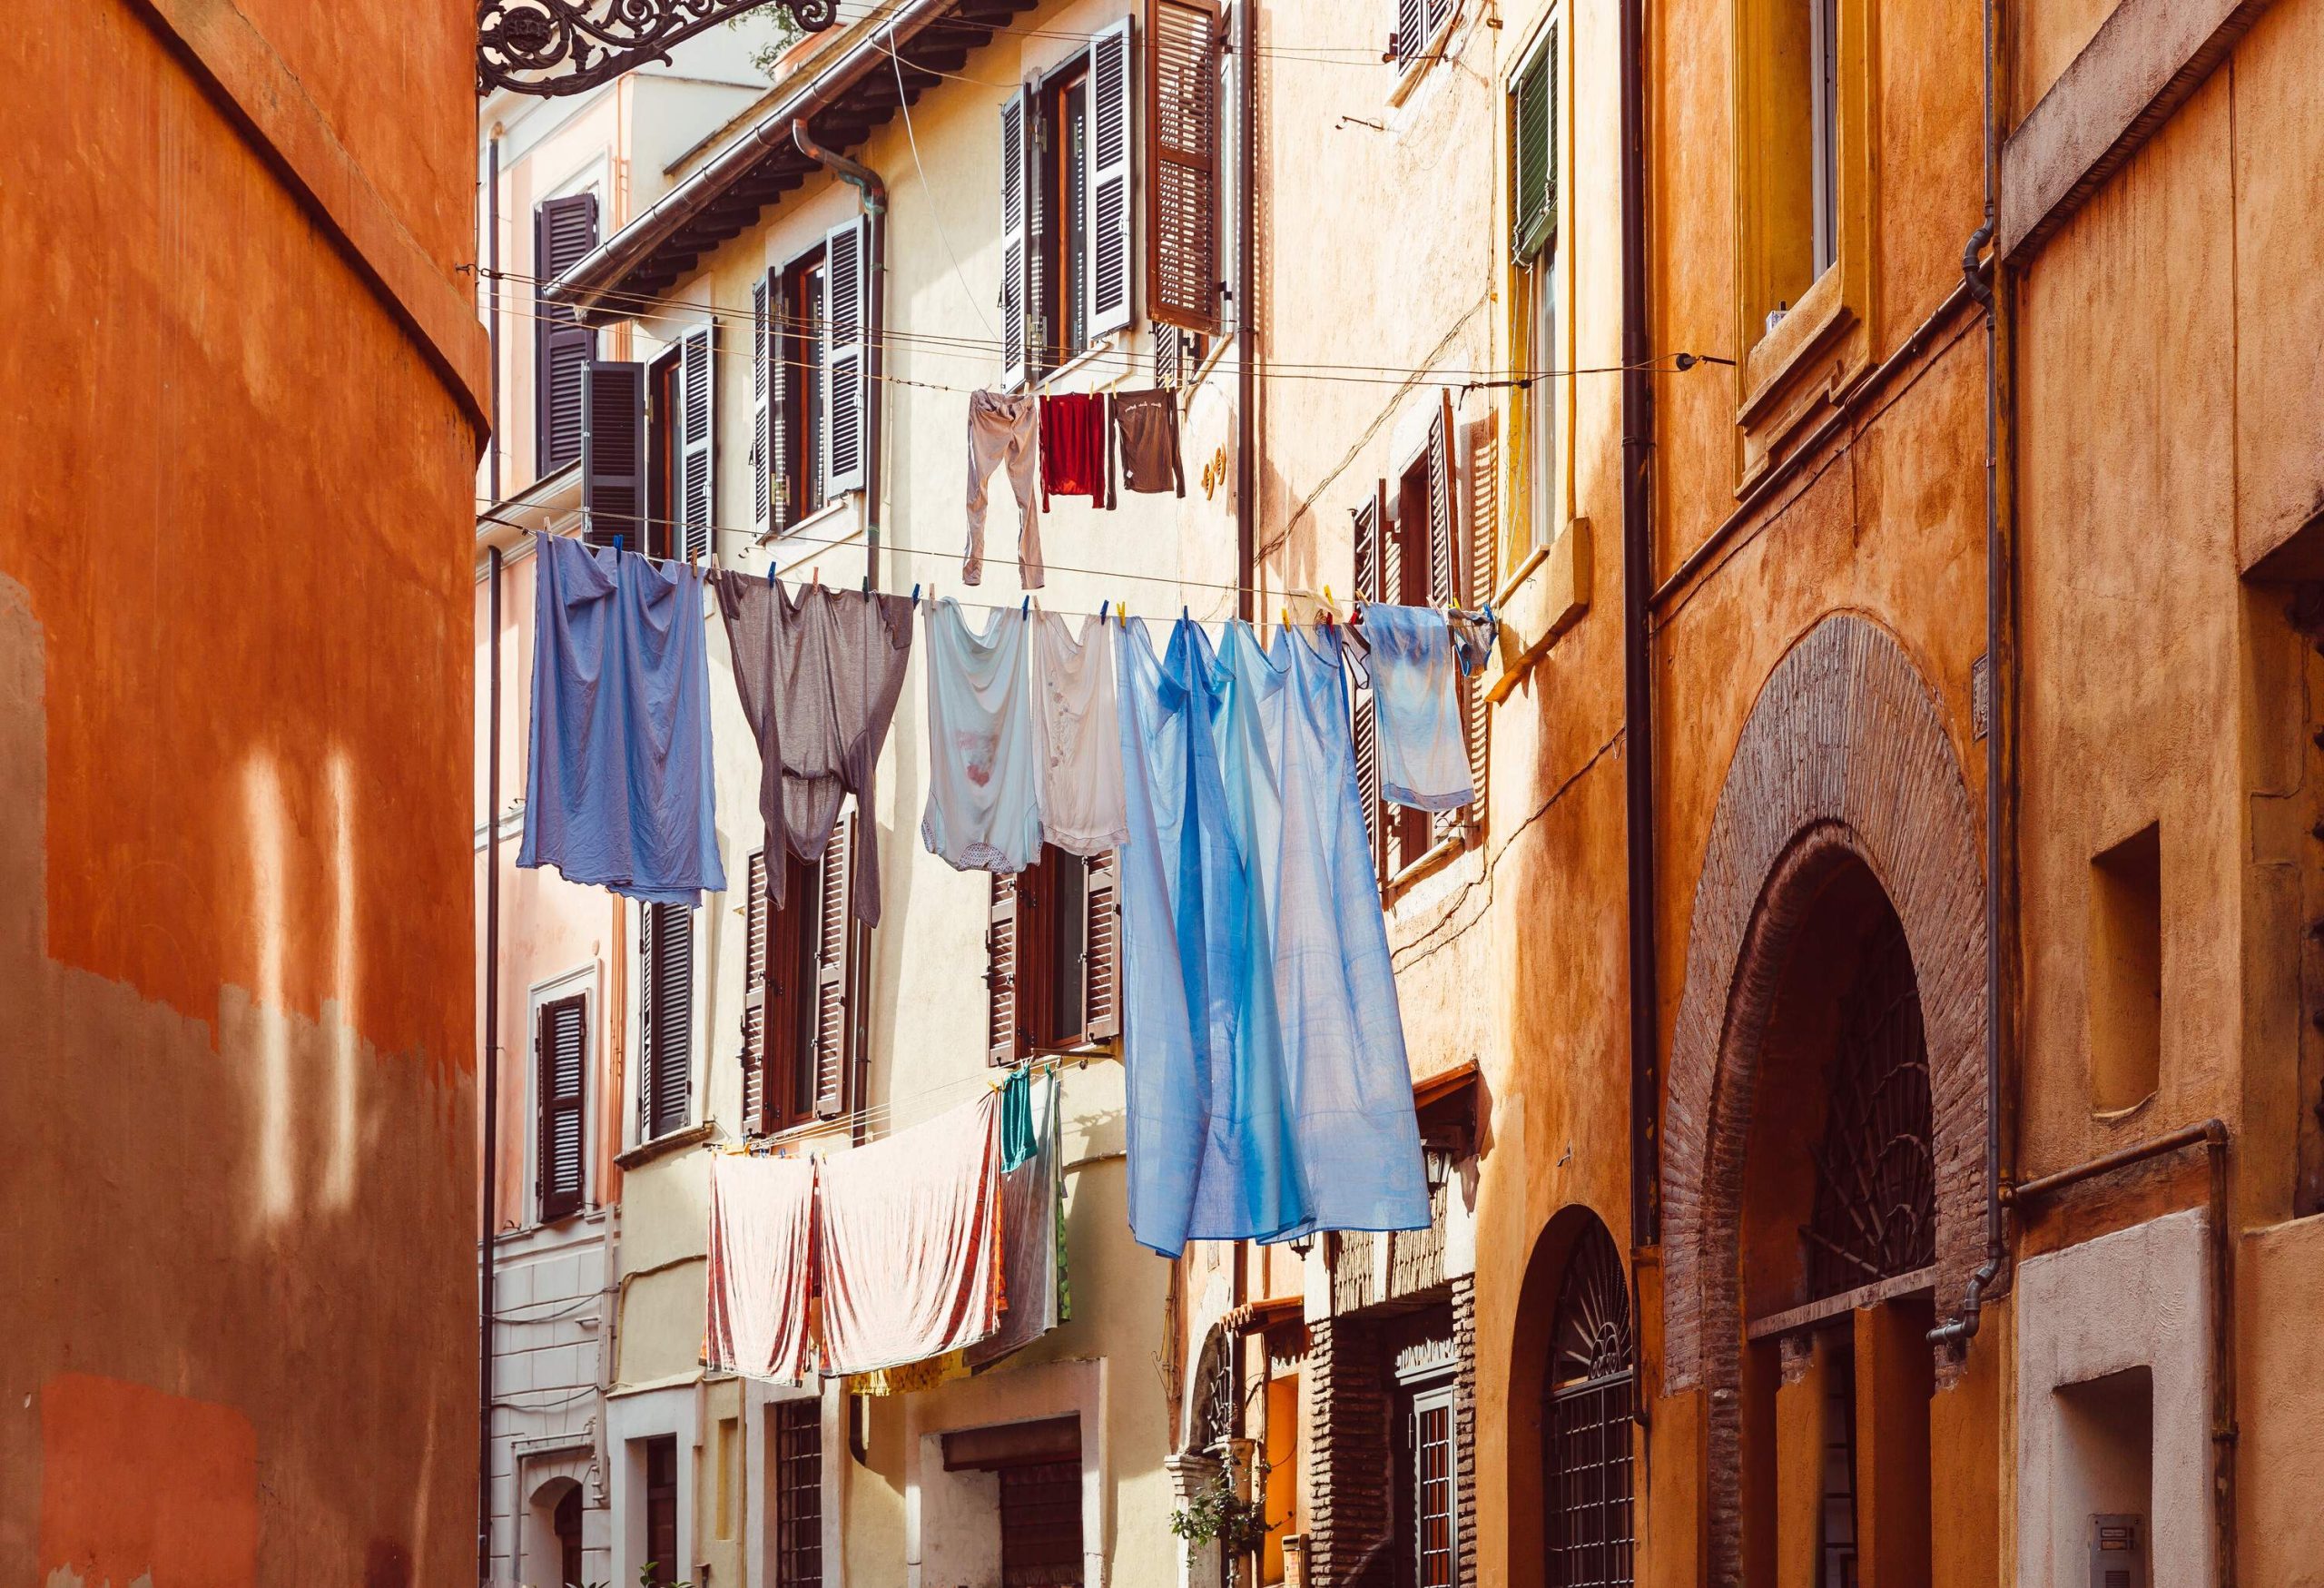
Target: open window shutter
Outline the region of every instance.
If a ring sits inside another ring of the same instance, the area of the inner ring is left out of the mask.
[[[1427,37],[1433,38],[1439,28],[1449,20],[1456,8],[1457,0],[1425,0],[1425,25]]]
[[[539,1011],[537,1040],[538,1122],[537,1158],[539,1218],[545,1223],[579,1211],[585,1195],[584,1098],[586,1084],[586,1001],[576,995],[544,1005]]]
[[[685,330],[681,337],[680,370],[680,554],[690,560],[705,557],[710,550],[715,515],[714,322]]]
[[[771,315],[775,279],[770,272],[752,285],[753,337],[752,365],[753,430],[750,461],[753,482],[753,529],[755,537],[763,538],[772,527],[773,431],[772,375],[776,346]]]
[[[637,362],[593,360],[586,365],[583,397],[584,424],[582,448],[585,541],[592,547],[611,546],[619,536],[630,550],[645,550],[644,525],[645,496],[645,365]]]
[[[749,855],[745,915],[745,956],[741,1058],[743,1125],[746,1134],[762,1135],[770,1128],[769,1080],[767,1060],[769,912],[766,892],[766,856],[763,850]]]
[[[1512,171],[1512,255],[1520,263],[1533,260],[1556,225],[1555,186],[1555,140],[1557,34],[1553,25],[1542,48],[1521,74],[1515,90]]]
[[[1465,605],[1467,594],[1462,572],[1455,484],[1452,474],[1453,423],[1450,391],[1441,392],[1438,410],[1430,426],[1426,441],[1428,598],[1432,606],[1442,607]],[[1473,806],[1459,810],[1431,814],[1432,838],[1441,839],[1478,814]],[[1455,676],[1464,722],[1471,719],[1470,701],[1476,692],[1469,678]]]
[[[1147,49],[1147,103],[1146,109],[1147,315],[1157,321],[1207,334],[1219,330],[1218,163],[1221,18],[1216,0],[1154,0]]]
[[[1470,498],[1465,554],[1463,607],[1475,611],[1494,598],[1497,584],[1501,536],[1499,410],[1488,409],[1468,427]],[[1475,797],[1467,813],[1472,824],[1482,824],[1487,813],[1488,735],[1491,709],[1482,676],[1463,679],[1467,747]]]
[[[693,915],[684,905],[658,903],[646,905],[646,1011],[645,1067],[641,1078],[641,1100],[644,1110],[642,1139],[650,1140],[684,1127],[691,1111],[690,1070],[693,961]]]
[[[818,1119],[837,1119],[846,1111],[852,1056],[851,988],[852,965],[850,897],[853,846],[858,838],[856,813],[850,812],[838,822],[826,848],[812,899],[817,912],[812,928],[815,941],[812,1040],[815,1084],[814,1111]]]
[[[1394,47],[1399,71],[1410,70],[1419,60],[1425,44],[1424,0],[1397,0]]]
[[[1120,977],[1121,970],[1118,856],[1115,851],[1107,851],[1086,861],[1084,986],[1085,1037],[1091,1043],[1109,1041],[1120,1035],[1121,1021]]]
[[[990,880],[990,903],[986,945],[988,952],[986,981],[989,991],[988,1060],[994,1065],[1014,1064],[1023,1052],[1019,1010],[1019,985],[1022,959],[1020,952],[1020,874],[994,873]]]
[[[825,485],[831,494],[865,486],[866,326],[868,293],[877,286],[867,280],[867,223],[860,217],[829,232],[826,245],[824,322],[828,340],[824,366]]]
[[[1132,22],[1128,16],[1095,35],[1089,50],[1090,133],[1086,143],[1088,163],[1086,239],[1088,251],[1087,329],[1092,338],[1129,325],[1132,316],[1131,189],[1132,120]]]
[[[1002,248],[1000,296],[1003,386],[1013,387],[1024,384],[1029,373],[1030,229],[1030,142],[1032,103],[1029,91],[1021,91],[1000,106],[1000,171]]]
[[[586,255],[597,242],[597,200],[592,192],[546,200],[536,211],[536,400],[537,471],[544,475],[568,465],[580,456],[583,428],[583,381],[597,345],[595,332],[578,324],[570,309],[546,301],[539,291]]]
[[[1382,806],[1376,717],[1369,684],[1352,691],[1352,736],[1361,805],[1377,875],[1385,877],[1388,830]],[[1385,481],[1376,486],[1374,498],[1360,508],[1354,518],[1353,592],[1358,603],[1380,599],[1384,523]]]

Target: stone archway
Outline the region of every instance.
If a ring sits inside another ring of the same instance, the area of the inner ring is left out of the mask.
[[[1825,618],[1772,671],[1743,728],[1719,796],[1694,898],[1685,979],[1669,1060],[1661,1162],[1666,1391],[1709,1388],[1710,1531],[1713,1563],[1735,1563],[1739,1539],[1739,1431],[1737,1394],[1742,1321],[1738,1288],[1746,1143],[1771,1005],[1803,922],[1837,869],[1859,862],[1879,883],[1904,929],[1925,1023],[1935,1208],[1935,1301],[1940,1316],[1954,1310],[1984,1251],[1985,936],[1979,820],[1932,689],[1890,633],[1860,616]]]

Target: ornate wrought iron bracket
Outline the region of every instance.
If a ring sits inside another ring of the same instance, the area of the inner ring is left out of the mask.
[[[547,97],[585,92],[648,62],[668,60],[670,48],[707,28],[773,2],[781,4],[802,30],[810,34],[830,28],[836,19],[836,0],[478,0],[478,78],[480,93],[503,88]]]

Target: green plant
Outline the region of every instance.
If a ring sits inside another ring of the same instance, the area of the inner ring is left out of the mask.
[[[1216,1541],[1230,1560],[1258,1550],[1271,1528],[1265,1519],[1263,1502],[1239,1496],[1223,1471],[1192,1496],[1187,1507],[1171,1514],[1170,1531],[1187,1543],[1189,1553]]]

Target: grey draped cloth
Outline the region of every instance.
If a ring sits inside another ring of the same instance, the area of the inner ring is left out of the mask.
[[[740,699],[763,759],[759,802],[769,853],[765,873],[769,899],[779,908],[785,899],[784,850],[808,865],[821,863],[845,795],[854,794],[865,826],[854,849],[850,912],[867,925],[876,925],[881,910],[877,843],[870,829],[876,764],[897,705],[913,637],[910,597],[804,586],[793,592],[767,578],[724,570],[711,575],[726,627]]]

